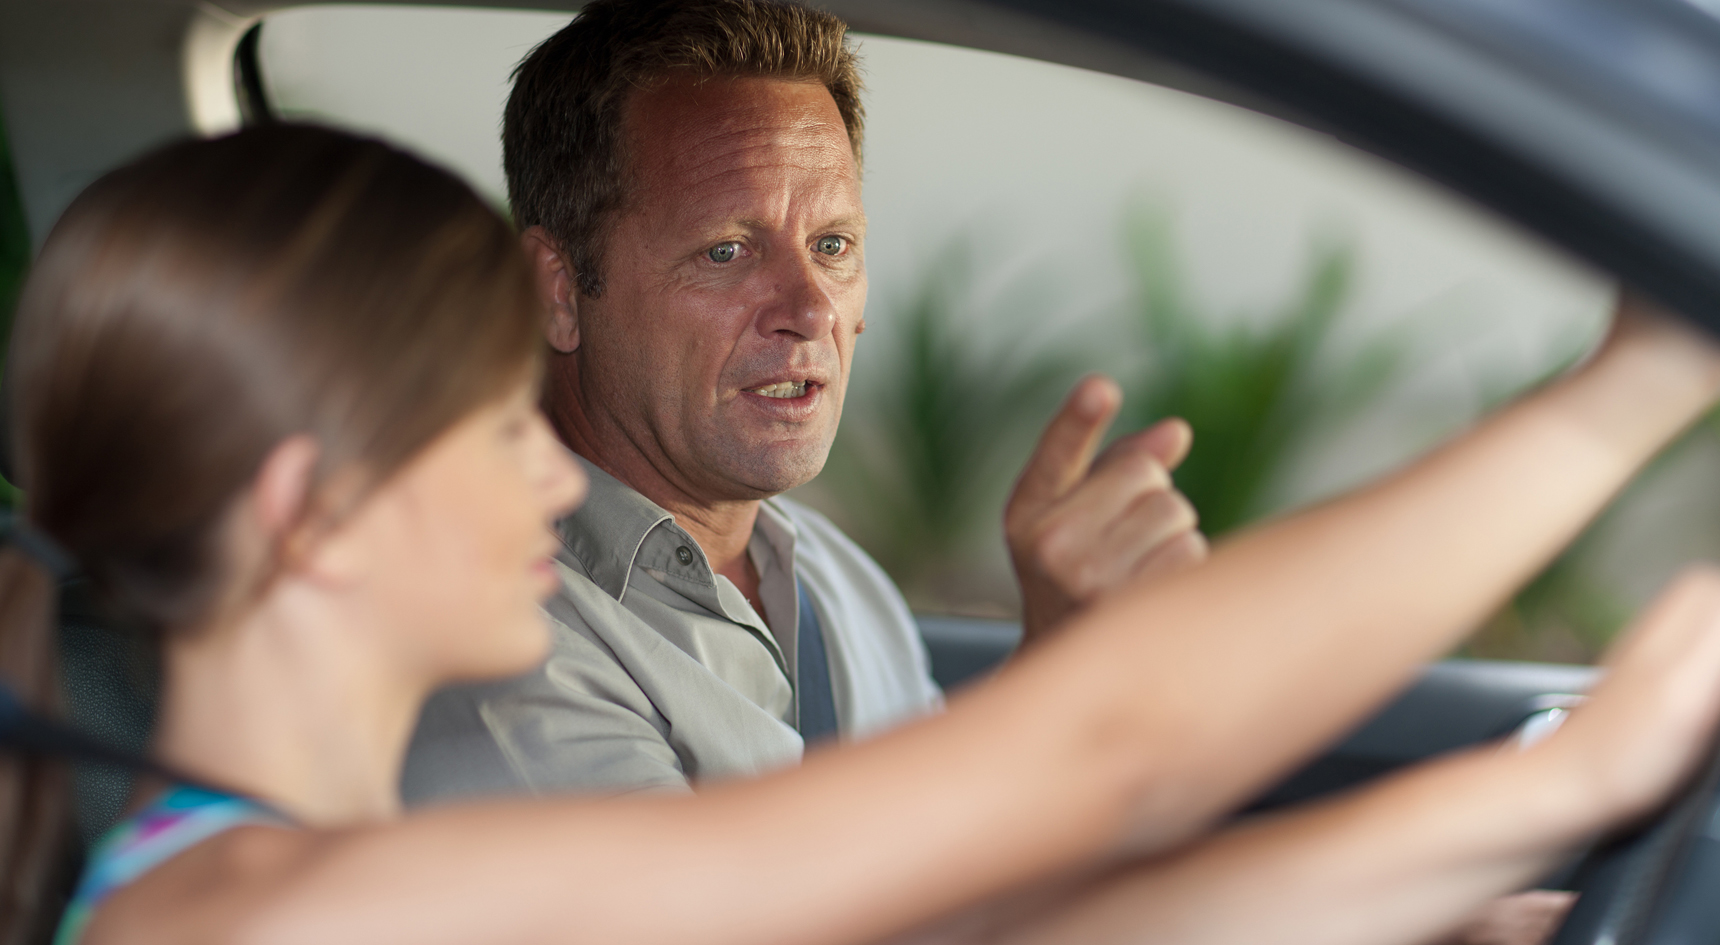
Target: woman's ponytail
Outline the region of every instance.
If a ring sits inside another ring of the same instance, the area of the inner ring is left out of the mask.
[[[69,775],[66,766],[43,755],[0,751],[0,945],[31,945],[48,940],[61,906],[56,895],[70,865]],[[26,709],[58,716],[61,700],[54,618],[58,578],[26,539],[0,548],[0,680]]]

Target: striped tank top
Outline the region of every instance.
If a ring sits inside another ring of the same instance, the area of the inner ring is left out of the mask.
[[[195,787],[179,786],[168,791],[129,818],[116,825],[93,847],[86,869],[62,919],[53,945],[76,945],[96,910],[106,897],[167,860],[205,840],[236,827],[257,824],[291,827],[288,818],[262,803],[239,796]]]

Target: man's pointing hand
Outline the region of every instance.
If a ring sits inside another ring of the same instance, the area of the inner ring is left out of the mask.
[[[1029,643],[1078,608],[1138,576],[1175,571],[1203,560],[1208,549],[1192,506],[1173,486],[1170,473],[1187,456],[1193,433],[1183,420],[1173,417],[1117,441],[1095,459],[1096,449],[1121,406],[1122,392],[1111,379],[1094,374],[1079,382],[1048,426],[1015,487],[1005,511],[1005,533],[1023,594],[1025,643]]]

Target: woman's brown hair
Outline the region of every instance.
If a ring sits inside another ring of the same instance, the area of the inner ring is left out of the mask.
[[[271,450],[285,438],[307,433],[320,445],[310,504],[329,515],[327,484],[335,473],[365,489],[388,477],[456,421],[527,377],[538,352],[538,305],[525,261],[510,226],[452,175],[376,141],[313,127],[276,125],[168,147],[101,178],[76,200],[51,232],[21,300],[8,363],[15,462],[27,523],[71,553],[100,596],[141,626],[168,633],[198,626],[233,591],[239,577],[224,569],[218,527]],[[46,921],[39,907],[66,804],[62,773],[40,760],[0,759],[0,945],[29,940]],[[16,550],[0,551],[0,675],[28,705],[51,712],[59,701],[48,579]]]

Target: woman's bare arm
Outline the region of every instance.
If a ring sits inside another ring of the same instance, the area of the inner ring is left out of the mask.
[[[1525,751],[1485,747],[1427,764],[1370,788],[1303,810],[1246,823],[1161,861],[1123,873],[1087,892],[1042,910],[1035,921],[1016,914],[1010,922],[960,939],[1010,945],[1045,943],[1175,942],[1184,945],[1248,942],[1269,945],[1393,945],[1426,942],[1457,925],[1485,900],[1531,883],[1611,823],[1644,814],[1689,772],[1711,739],[1720,704],[1720,571],[1688,573],[1662,598],[1623,642],[1593,697],[1559,733]]]
[[[255,829],[186,854],[183,865],[245,843],[293,849],[244,860],[266,864],[253,883],[228,867],[236,910],[209,885],[181,900],[163,896],[178,861],[123,893],[99,917],[94,940],[141,941],[126,930],[191,922],[182,908],[229,915],[263,941],[336,941],[356,926],[365,942],[530,942],[586,939],[619,942],[856,942],[887,934],[1097,854],[1163,850],[1206,828],[1403,685],[1419,663],[1441,653],[1554,554],[1657,449],[1698,416],[1720,389],[1720,357],[1701,334],[1665,319],[1628,317],[1590,364],[1518,403],[1404,471],[1355,494],[1255,530],[1219,549],[1204,567],[1115,595],[990,682],[953,701],[947,713],[863,745],[812,754],[800,769],[748,784],[710,787],[700,799],[489,805],[417,816],[398,826],[295,838]]]

